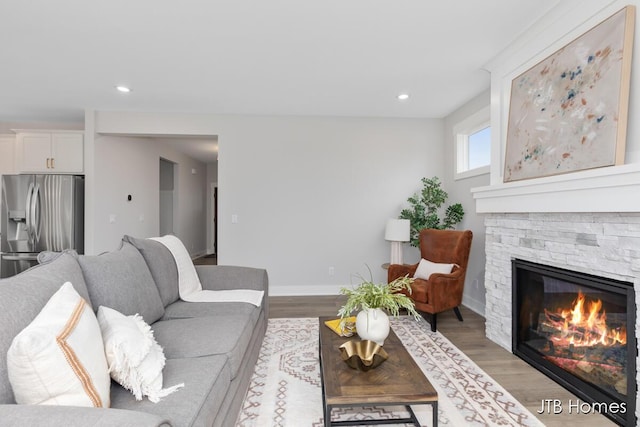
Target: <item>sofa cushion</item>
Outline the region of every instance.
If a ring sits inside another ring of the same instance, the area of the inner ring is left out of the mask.
[[[246,315],[233,314],[221,316],[212,316],[158,321],[152,325],[156,339],[163,348],[167,359],[199,357],[211,355],[226,355],[229,361],[231,372],[231,378],[235,378],[251,338],[255,324],[251,317]]]
[[[150,324],[161,318],[164,313],[164,308],[157,288],[145,261],[139,251],[132,245],[123,241],[119,250],[95,256],[79,255],[79,262],[84,274],[90,297],[94,307],[106,306],[126,315],[140,314],[146,322]]]
[[[170,421],[173,427],[204,426],[218,425],[214,423],[230,386],[231,380],[230,373],[225,356],[218,355],[205,357],[191,358],[168,359],[164,371],[164,378],[165,384],[172,384],[184,382],[185,386],[176,392],[166,397],[157,405],[146,400],[136,401],[132,394],[121,387],[112,387],[111,403],[113,408],[133,410],[157,415]]]
[[[17,403],[22,404],[33,404],[100,407],[106,408],[110,406],[110,379],[100,329],[95,314],[85,301],[75,290],[70,282],[66,282],[50,299],[32,322],[15,337],[7,353],[7,362],[8,374]]]
[[[66,281],[70,281],[80,296],[89,302],[89,296],[79,264],[73,253],[66,251],[57,255],[44,264],[37,265],[26,271],[12,277],[0,280],[0,354],[3,361],[13,339],[18,333],[31,323],[51,297]],[[15,403],[15,399],[9,382],[6,363],[0,363],[0,404]]]
[[[257,307],[253,304],[240,302],[230,302],[226,303],[216,302],[188,302],[180,300],[165,307],[165,312],[162,320],[199,317],[235,315],[245,315],[250,317],[254,323],[258,317],[263,307]]]
[[[123,240],[131,244],[139,250],[146,262],[153,278],[157,286],[160,296],[165,307],[179,299],[178,278],[178,270],[173,256],[166,246],[156,240],[137,238],[125,235]]]

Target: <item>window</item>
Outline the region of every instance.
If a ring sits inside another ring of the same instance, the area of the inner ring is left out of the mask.
[[[491,134],[491,128],[489,126],[469,135],[467,139],[468,149],[467,170],[475,169],[480,167],[490,165]]]
[[[454,127],[454,134],[456,141],[455,149],[456,165],[456,179],[465,178],[482,174],[488,173],[491,157],[491,141],[490,110],[488,106],[464,120]]]

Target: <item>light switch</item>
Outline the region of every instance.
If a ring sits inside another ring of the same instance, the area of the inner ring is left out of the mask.
[[[232,214],[231,218],[231,222],[234,224],[238,223],[238,215],[236,214]]]
[[[115,223],[116,221],[116,215],[114,214],[110,214],[109,217],[109,223]]]

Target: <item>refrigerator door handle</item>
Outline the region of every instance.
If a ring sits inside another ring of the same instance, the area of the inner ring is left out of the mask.
[[[40,184],[36,182],[33,192],[31,208],[30,213],[31,211],[32,218],[31,222],[34,239],[34,244],[40,240],[41,222],[41,199]]]
[[[26,226],[25,230],[27,234],[29,247],[33,245],[32,219],[31,211],[32,201],[33,196],[34,184],[30,183],[28,188],[26,202],[25,214]]]

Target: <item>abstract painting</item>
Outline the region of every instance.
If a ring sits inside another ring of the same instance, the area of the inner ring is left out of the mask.
[[[627,6],[517,77],[512,81],[505,158],[504,182],[540,177],[624,163],[624,159],[635,10],[634,6]]]

